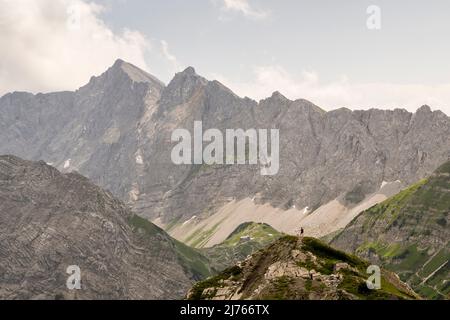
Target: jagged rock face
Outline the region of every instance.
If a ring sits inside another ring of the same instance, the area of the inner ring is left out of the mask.
[[[326,112],[306,100],[291,101],[277,92],[259,103],[247,98],[240,98],[217,81],[209,81],[196,74],[192,67],[178,74],[166,87],[151,76],[122,61],[118,61],[111,69],[76,92],[35,95],[16,93],[7,95],[0,99],[0,154],[9,153],[36,160],[42,159],[65,171],[77,170],[124,200],[129,201],[140,214],[150,218],[162,217],[162,224],[177,220],[184,221],[194,216],[209,216],[231,199],[255,198],[256,203],[265,203],[284,208],[292,207],[313,209],[355,189],[364,194],[377,190],[383,181],[401,180],[406,185],[427,175],[450,157],[450,120],[444,113],[423,107],[413,114],[404,110],[384,111],[379,110],[353,111],[342,109]],[[203,129],[280,129],[280,170],[276,176],[260,176],[260,165],[210,166],[193,165],[177,166],[172,163],[170,155],[175,143],[170,142],[173,129],[184,128],[192,131],[195,120],[203,121]]]
[[[397,195],[367,210],[350,223],[347,227],[332,240],[332,245],[349,252],[356,253],[361,256],[394,271],[424,297],[436,299],[450,298],[450,289],[448,283],[450,275],[450,231],[449,227],[450,219],[450,161],[439,168],[430,176],[404,190]]]
[[[257,103],[249,99],[241,99],[216,81],[209,82],[189,71],[176,75],[174,80],[162,94],[165,103],[159,107],[158,117],[154,118],[158,125],[145,149],[147,154],[157,149],[156,158],[147,163],[146,170],[153,178],[146,180],[140,200],[142,212],[153,218],[159,215],[163,217],[163,222],[169,222],[181,217],[180,221],[185,221],[193,216],[208,216],[231,199],[256,198],[256,202],[286,208],[292,207],[313,209],[351,191],[358,190],[363,196],[378,189],[382,182],[400,180],[404,183],[409,183],[423,177],[450,157],[450,119],[440,111],[433,112],[425,106],[413,114],[403,110],[385,111],[378,110],[354,111],[343,109],[325,112],[306,100],[290,101],[278,93],[267,99]],[[194,120],[202,120],[204,129],[215,128],[222,130],[229,128],[275,128],[280,130],[280,172],[274,176],[260,176],[259,165],[248,166],[173,166],[170,162],[170,134],[174,128],[186,128],[192,130]],[[168,104],[167,92],[193,92],[185,95],[181,103],[179,95],[172,104]]]
[[[406,285],[401,282],[394,274],[383,270],[381,274],[383,284],[379,290],[369,290],[366,285],[367,273],[366,275],[367,262],[333,249],[313,238],[284,237],[265,249],[257,252],[244,261],[224,271],[218,275],[196,284],[187,294],[187,299],[198,300],[229,300],[248,299],[253,300],[278,299],[325,300],[358,299],[414,299],[418,296]]]
[[[142,123],[149,115],[153,106],[159,99],[163,84],[151,76],[131,65],[119,60],[112,67],[99,77],[92,77],[89,83],[75,92],[65,92],[33,95],[26,93],[14,93],[3,96],[0,100],[0,154],[12,154],[30,160],[43,160],[51,164],[64,172],[78,171],[123,199],[127,199],[134,184],[141,174],[141,162],[144,156],[139,149],[143,138],[141,129]]]
[[[137,227],[133,222],[133,215],[123,203],[76,173],[62,174],[56,169],[41,162],[28,162],[12,156],[0,156],[0,299],[158,299],[179,298],[183,296],[194,280],[194,275],[182,264],[173,241],[166,233],[150,223],[142,228]],[[65,285],[68,278],[67,267],[75,264],[81,268],[81,290],[69,291]]]

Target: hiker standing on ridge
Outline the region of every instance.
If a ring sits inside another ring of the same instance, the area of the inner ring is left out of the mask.
[[[304,234],[304,230],[302,226],[300,230],[300,235],[303,236]]]

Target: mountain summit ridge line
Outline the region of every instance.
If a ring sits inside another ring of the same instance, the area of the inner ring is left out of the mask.
[[[276,91],[272,96],[257,102],[251,99],[239,97],[218,81],[209,81],[195,73],[194,68],[190,67],[176,75],[167,86],[147,73],[119,59],[111,68],[76,91],[43,94],[11,93],[0,98],[0,154],[13,154],[29,160],[44,160],[65,172],[78,171],[131,205],[141,215],[152,219],[161,218],[164,225],[177,220],[183,222],[194,216],[209,217],[231,200],[254,198],[256,203],[268,203],[275,207],[286,209],[294,207],[315,209],[332,200],[349,194],[356,194],[358,199],[378,189],[383,182],[400,180],[405,186],[426,176],[450,158],[450,118],[441,112],[424,105],[413,114],[403,109],[387,110],[351,110],[342,108],[326,112],[309,101],[301,99],[291,101]],[[170,159],[170,135],[176,128],[190,128],[196,120],[202,120],[205,129],[250,128],[280,129],[280,172],[272,178],[260,177],[255,166],[214,166],[199,168],[195,166],[175,166]]]

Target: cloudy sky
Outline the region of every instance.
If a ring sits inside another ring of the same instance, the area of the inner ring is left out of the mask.
[[[119,57],[137,65],[167,83],[175,73],[191,65],[198,73],[210,79],[217,79],[242,96],[248,96],[257,100],[269,96],[276,89],[291,99],[306,98],[327,110],[343,107],[355,109],[380,108],[403,108],[414,110],[425,103],[450,115],[450,18],[450,2],[446,0],[429,2],[417,0],[341,0],[277,0],[82,0],[0,0],[0,95],[12,91],[44,92],[75,89],[86,83],[92,75],[99,75]],[[379,16],[371,8],[373,4],[381,10]],[[368,29],[368,25],[380,25],[379,29]]]

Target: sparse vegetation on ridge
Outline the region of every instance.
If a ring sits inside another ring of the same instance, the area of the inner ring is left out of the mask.
[[[331,243],[341,248],[346,249],[371,260],[395,272],[425,298],[434,299],[450,298],[450,289],[448,283],[450,275],[450,248],[449,241],[450,233],[448,227],[450,216],[450,161],[437,169],[432,175],[412,185],[393,197],[367,210],[353,220],[343,231],[333,238]]]

